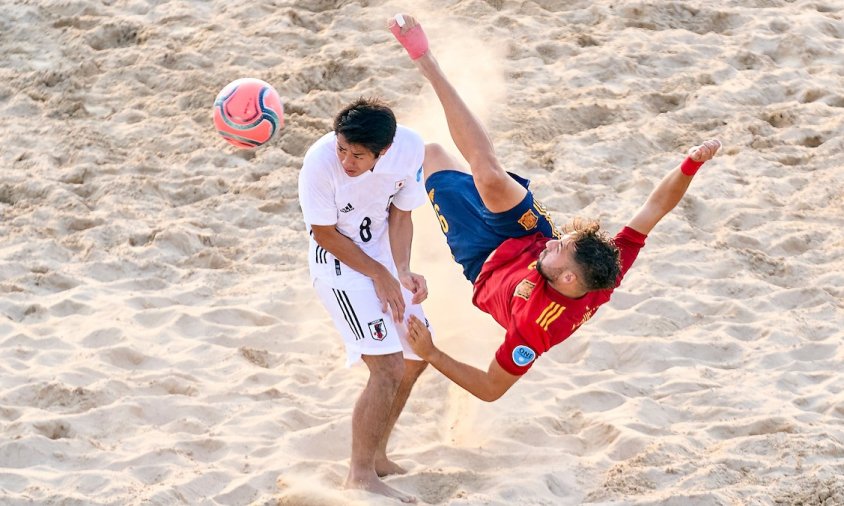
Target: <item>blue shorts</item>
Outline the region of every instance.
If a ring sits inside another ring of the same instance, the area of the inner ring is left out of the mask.
[[[485,206],[470,174],[454,170],[445,170],[433,173],[425,182],[429,198],[440,223],[453,257],[463,268],[464,276],[474,283],[486,259],[501,243],[510,238],[520,237],[540,232],[548,238],[557,238],[561,237],[549,214],[541,203],[534,198],[530,189],[521,202],[511,210],[499,213],[490,212]],[[530,181],[510,172],[512,178],[527,189]]]

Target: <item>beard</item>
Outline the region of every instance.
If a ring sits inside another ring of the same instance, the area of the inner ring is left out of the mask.
[[[544,250],[540,255],[537,260],[536,267],[537,272],[545,279],[549,282],[553,282],[556,278],[556,276],[552,277],[550,273],[545,270],[542,262],[545,256],[546,252]]]

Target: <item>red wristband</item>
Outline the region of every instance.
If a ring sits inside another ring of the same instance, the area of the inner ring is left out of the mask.
[[[694,176],[698,170],[703,164],[703,162],[694,161],[691,157],[687,157],[681,164],[680,166],[682,173],[688,176]]]

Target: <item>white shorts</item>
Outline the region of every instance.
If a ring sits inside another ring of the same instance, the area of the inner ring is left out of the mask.
[[[323,304],[330,314],[343,339],[347,354],[347,367],[361,360],[361,355],[384,355],[399,352],[407,359],[421,361],[420,357],[413,352],[407,340],[407,330],[405,322],[395,322],[390,311],[385,314],[381,311],[381,304],[376,295],[374,286],[363,289],[359,288],[347,289],[335,288],[316,278],[314,286]],[[426,324],[434,335],[420,304],[411,304],[412,293],[402,287],[406,307],[405,316],[414,315]]]

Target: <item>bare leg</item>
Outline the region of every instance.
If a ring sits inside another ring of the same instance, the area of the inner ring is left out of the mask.
[[[404,365],[401,352],[382,356],[366,355],[362,357],[370,371],[370,377],[354,408],[352,419],[352,450],[350,470],[345,484],[346,488],[361,489],[400,500],[406,503],[416,502],[415,498],[386,485],[377,475],[374,466],[375,454],[386,431],[391,409],[404,373]]]
[[[425,157],[423,163],[423,169],[426,180],[434,173],[444,170],[456,170],[462,172],[470,172],[457,159],[446,151],[441,145],[434,143],[430,143],[425,145]]]
[[[458,149],[469,164],[475,184],[486,207],[493,212],[503,212],[511,209],[521,202],[528,191],[512,179],[500,165],[495,155],[493,146],[485,130],[480,122],[468,108],[441,70],[431,51],[413,61],[422,74],[431,84],[443,107],[450,133]]]
[[[378,476],[384,476],[392,474],[403,474],[407,471],[386,456],[386,448],[391,433],[404,407],[414,385],[416,381],[427,365],[425,361],[405,360],[405,367],[403,377],[399,386],[390,411],[385,431],[377,449],[376,449],[374,462],[375,470]]]

